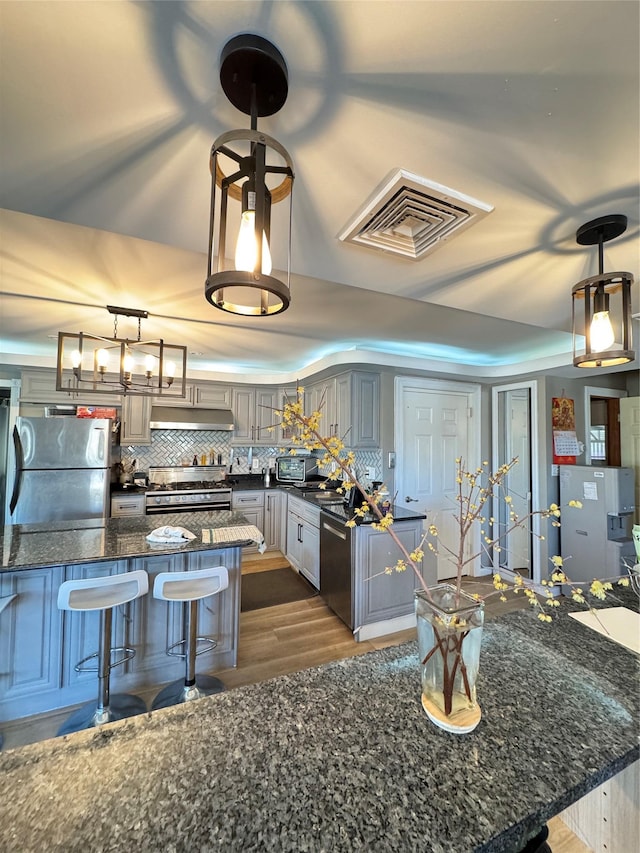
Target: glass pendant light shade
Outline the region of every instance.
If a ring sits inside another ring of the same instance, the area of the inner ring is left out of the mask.
[[[603,244],[625,232],[627,221],[626,217],[621,215],[609,215],[592,221],[579,228],[575,238],[580,245],[599,245],[599,274],[583,280],[572,288],[573,366],[588,368],[617,366],[634,360],[635,354],[632,349],[632,332],[631,287],[634,279],[630,272],[603,273]],[[578,353],[584,344],[584,353]]]
[[[278,49],[260,36],[244,34],[230,40],[223,50],[220,75],[222,86],[231,103],[251,118],[251,129],[226,132],[216,139],[211,149],[210,168],[212,178],[208,264],[204,296],[214,306],[229,313],[250,316],[267,316],[283,312],[290,304],[291,209],[294,174],[292,161],[287,151],[277,140],[257,130],[257,117],[275,114],[287,99],[288,77],[285,61]],[[278,216],[272,229],[272,207],[288,200],[288,216]],[[274,275],[272,255],[284,275]]]

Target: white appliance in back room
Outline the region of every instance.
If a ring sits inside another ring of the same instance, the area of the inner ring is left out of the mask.
[[[616,577],[627,574],[626,565],[634,565],[635,553],[631,532],[634,510],[634,474],[631,468],[560,465],[561,539],[561,554],[567,576],[573,581],[589,581],[595,578]],[[566,506],[569,500],[578,500],[583,504],[581,509]]]
[[[35,418],[18,417],[13,434],[14,455],[14,479],[9,492],[10,524],[18,524],[85,519],[105,519],[109,516],[110,462],[112,426],[109,419],[77,418],[73,417]]]

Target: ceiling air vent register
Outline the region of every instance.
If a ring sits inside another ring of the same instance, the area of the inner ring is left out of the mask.
[[[401,169],[396,169],[389,173],[338,236],[340,240],[398,255],[415,260],[419,260],[494,210],[492,206],[440,184]]]

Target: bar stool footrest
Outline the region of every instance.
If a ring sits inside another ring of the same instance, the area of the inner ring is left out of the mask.
[[[114,662],[110,660],[109,670],[121,665],[131,660],[136,654],[136,650],[130,647],[114,647],[110,649],[111,657],[115,654],[123,654],[122,658]],[[82,659],[74,666],[74,670],[79,673],[82,672],[99,672],[98,666],[94,667],[84,667],[83,664],[99,657],[99,653],[96,652]]]
[[[205,644],[204,647],[199,649],[196,646],[196,657],[207,652],[214,650],[218,644],[217,640],[207,636],[201,636],[196,638],[196,644]],[[166,649],[166,654],[184,659],[186,656],[184,652],[176,652],[172,650],[180,646],[181,647],[185,646],[187,640],[183,639],[173,644]]]

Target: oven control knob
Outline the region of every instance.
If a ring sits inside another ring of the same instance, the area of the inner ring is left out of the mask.
[[[154,499],[156,504],[160,504],[162,502],[162,498],[160,496],[156,496]]]

